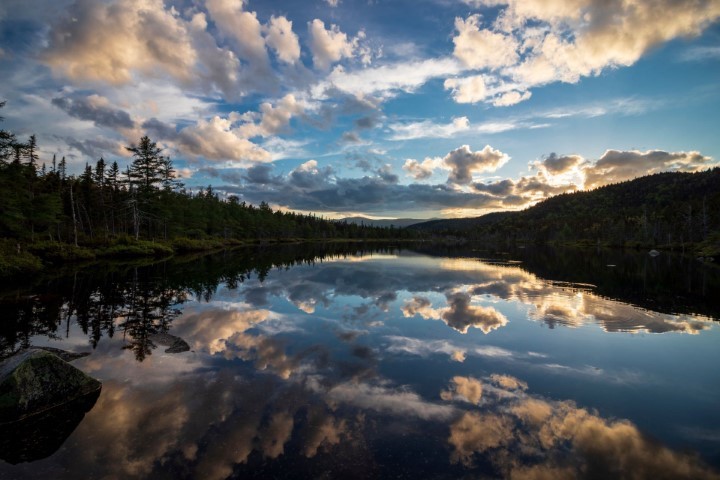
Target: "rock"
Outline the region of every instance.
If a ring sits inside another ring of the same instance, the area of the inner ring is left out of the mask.
[[[71,362],[80,358],[90,355],[90,352],[72,352],[50,347],[39,346],[35,346],[31,348],[35,348],[44,350],[54,354],[63,360],[67,362]]]
[[[0,459],[13,465],[24,462],[30,462],[48,457],[56,452],[82,421],[86,413],[93,408],[100,394],[100,389],[61,405],[12,423],[0,424]]]
[[[102,384],[52,353],[41,349],[30,348],[0,362],[0,424],[17,421],[67,403],[73,400],[100,390]]]
[[[660,255],[660,252],[654,249],[648,252],[650,256],[654,256],[653,257]]]
[[[181,338],[167,333],[159,333],[148,336],[151,341],[163,346],[170,347],[165,350],[165,353],[179,353],[191,350],[190,349],[190,345]]]

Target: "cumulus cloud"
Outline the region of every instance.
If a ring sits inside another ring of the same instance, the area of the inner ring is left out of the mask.
[[[427,158],[420,162],[414,159],[407,159],[404,163],[402,168],[406,171],[408,175],[416,180],[423,180],[431,177],[436,169],[446,167],[441,158]]]
[[[123,129],[132,129],[135,123],[126,111],[114,108],[106,98],[94,94],[83,98],[56,97],[52,99],[51,103],[55,106],[63,110],[71,116],[84,120],[92,121],[96,126]]]
[[[506,163],[510,159],[507,155],[487,145],[481,150],[473,152],[468,145],[463,145],[447,154],[443,159],[444,164],[450,169],[448,179],[448,183],[459,185],[467,185],[471,183],[473,178],[473,173],[490,172],[494,171]]]
[[[298,37],[292,30],[292,22],[285,17],[281,16],[277,17],[273,16],[270,20],[269,25],[267,28],[266,41],[268,46],[274,49],[279,59],[284,62],[290,64],[294,64],[299,60],[301,52]]]
[[[589,165],[582,170],[585,175],[585,188],[594,188],[602,185],[631,179],[638,176],[666,171],[672,171],[693,172],[703,170],[715,164],[714,160],[695,151],[687,152],[669,152],[657,150],[642,151],[626,151],[608,150],[593,164]]]
[[[231,120],[222,118],[217,115],[208,120],[199,120],[196,125],[184,128],[179,134],[178,143],[189,153],[211,160],[233,161],[249,163],[272,160],[269,153],[233,130]]]
[[[717,165],[715,160],[698,152],[670,152],[655,150],[643,151],[628,151],[608,150],[598,159],[594,161],[575,154],[563,155],[552,153],[541,159],[529,163],[530,167],[538,171],[533,175],[522,176],[517,179],[506,179],[485,183],[472,183],[473,190],[481,193],[494,196],[507,207],[528,205],[557,194],[590,189],[651,174],[668,171],[693,172],[704,170]]]
[[[461,103],[476,103],[485,100],[488,95],[488,90],[485,81],[484,75],[477,75],[463,78],[450,78],[445,80],[444,84],[444,88],[452,91],[452,95],[456,102]]]
[[[271,91],[277,85],[277,78],[271,67],[266,47],[265,39],[262,34],[263,28],[255,12],[244,11],[244,2],[240,0],[208,0],[205,5],[211,17],[222,34],[231,41],[236,55],[246,62],[247,67],[242,76],[243,81],[260,91]],[[276,25],[275,29],[276,33],[280,27]]]
[[[345,58],[352,58],[358,42],[348,38],[347,34],[340,31],[339,27],[333,24],[327,30],[324,22],[318,19],[314,19],[308,26],[310,38],[310,47],[313,57],[313,62],[316,67],[320,69],[327,69],[333,64]]]
[[[244,123],[238,128],[238,132],[245,137],[250,138],[257,136],[265,137],[281,133],[288,125],[293,117],[302,113],[305,109],[305,103],[299,100],[292,94],[287,94],[276,102],[274,106],[268,102],[263,102],[259,107],[259,111],[260,119],[259,123],[249,122]]]
[[[195,63],[198,59],[197,51],[193,46],[188,24],[163,4],[162,0],[120,0],[110,3],[100,3],[89,0],[78,0],[68,9],[67,14],[54,23],[50,31],[48,46],[41,58],[56,72],[77,81],[102,81],[117,85],[131,82],[133,70],[151,76],[163,73],[182,81],[188,81],[192,76]]]
[[[330,167],[319,168],[317,160],[309,160],[296,168],[290,173],[289,182],[292,186],[303,189],[311,189],[321,187],[327,183],[328,179],[334,170]]]
[[[518,41],[510,35],[481,28],[481,17],[477,13],[465,19],[455,18],[455,27],[458,34],[452,39],[455,45],[454,54],[459,59],[468,67],[474,69],[481,69],[485,68],[494,69],[506,66],[512,65],[518,61]]]
[[[551,175],[556,175],[565,173],[580,165],[586,161],[580,155],[559,155],[555,153],[551,153],[544,159],[540,162],[534,163],[537,167],[542,168]]]
[[[468,69],[485,71],[486,77],[474,76],[461,79],[449,79],[446,88],[452,89],[455,100],[462,103],[490,101],[497,106],[513,105],[530,97],[529,88],[553,82],[575,83],[584,77],[597,75],[607,69],[632,65],[653,47],[672,39],[699,35],[705,28],[720,17],[720,5],[710,0],[663,0],[658,3],[649,3],[638,0],[615,3],[591,0],[563,1],[527,0],[467,0],[467,4],[475,8],[500,7],[500,12],[493,25],[483,25],[480,14],[473,14],[464,19],[458,17],[455,23],[454,54]],[[509,82],[517,87],[490,99],[484,87],[489,76],[495,82]]]

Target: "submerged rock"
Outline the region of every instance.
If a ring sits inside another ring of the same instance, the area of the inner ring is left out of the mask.
[[[30,348],[0,362],[0,424],[17,421],[64,404],[100,390],[102,384],[54,354],[41,349]]]
[[[191,350],[190,349],[190,345],[181,338],[167,333],[159,333],[148,336],[151,341],[163,346],[170,347],[165,350],[165,353],[179,353]]]
[[[15,422],[0,424],[0,459],[11,464],[30,462],[48,457],[57,451],[82,421],[86,413],[93,408],[100,394],[100,389],[72,400],[59,406]]]

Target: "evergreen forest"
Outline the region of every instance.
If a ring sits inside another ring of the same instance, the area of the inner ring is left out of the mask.
[[[521,211],[492,213],[475,218],[437,220],[411,225],[410,229],[442,235],[455,235],[465,239],[496,243],[578,244],[620,247],[671,248],[693,250],[701,254],[718,256],[720,252],[720,167],[693,173],[677,172],[664,172],[598,188],[594,190],[560,194]]]
[[[284,241],[344,239],[403,239],[418,236],[416,231],[369,226],[272,209],[265,201],[257,206],[241,201],[237,195],[223,198],[209,186],[190,193],[177,177],[171,159],[146,135],[138,143],[125,147],[132,155],[132,162],[124,169],[99,157],[94,165],[87,164],[80,175],[69,174],[66,158],[41,159],[35,134],[22,142],[12,132],[0,130],[0,235],[1,241],[0,272],[38,265],[31,257],[22,258],[29,253],[52,260],[94,256],[99,253],[111,256],[173,253],[172,251],[200,250],[220,245],[256,241]]]

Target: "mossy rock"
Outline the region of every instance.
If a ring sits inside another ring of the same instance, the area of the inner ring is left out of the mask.
[[[102,384],[52,353],[44,350],[30,348],[0,362],[0,423],[13,422],[61,405],[88,394],[98,391]]]

